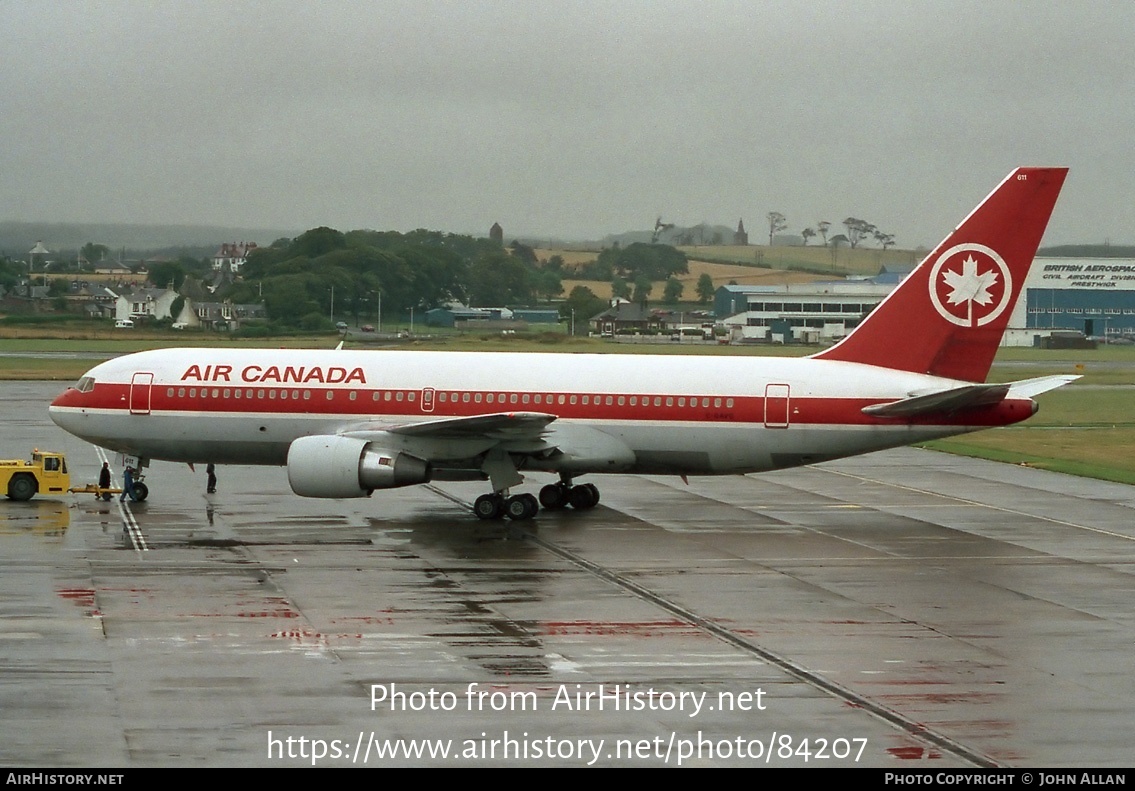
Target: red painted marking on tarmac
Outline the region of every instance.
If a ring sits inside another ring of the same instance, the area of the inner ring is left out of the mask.
[[[95,603],[95,591],[92,589],[76,588],[57,589],[57,594],[63,598],[70,600],[81,606],[94,607]]]
[[[72,602],[80,607],[86,608],[88,616],[95,617],[101,617],[102,613],[96,606],[94,589],[84,588],[62,588],[56,590],[57,595]]]
[[[663,621],[628,622],[580,621],[556,622],[542,622],[539,633],[549,635],[622,635],[636,637],[672,636],[677,632],[685,636],[711,637],[685,621],[669,620]]]
[[[345,622],[349,623],[358,622],[369,625],[394,625],[395,619],[390,616],[351,616],[349,617],[331,619],[331,623],[340,623]]]
[[[992,703],[1003,699],[1003,695],[999,693],[931,693],[900,695],[888,695],[882,696],[889,700],[899,700],[912,702],[917,701],[924,701],[928,703],[937,704],[972,703]]]
[[[887,752],[897,758],[905,760],[940,759],[943,755],[936,750],[931,749],[918,746],[910,746],[908,747],[897,747],[887,748]]]

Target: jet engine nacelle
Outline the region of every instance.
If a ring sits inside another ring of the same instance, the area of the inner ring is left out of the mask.
[[[369,496],[373,490],[399,487],[429,482],[431,473],[429,463],[411,455],[374,446],[371,442],[356,438],[324,435],[297,438],[289,447],[287,462],[289,484],[295,493],[302,496],[324,498],[344,498]]]

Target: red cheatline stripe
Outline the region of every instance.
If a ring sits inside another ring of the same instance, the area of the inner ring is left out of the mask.
[[[293,415],[413,418],[465,417],[498,412],[547,412],[567,420],[648,421],[700,423],[765,423],[766,399],[762,396],[611,393],[520,393],[505,391],[437,391],[432,394],[432,407],[423,408],[423,391],[347,388],[259,387],[199,387],[154,385],[147,400],[142,392],[134,393],[135,411],[203,413]],[[789,423],[796,425],[936,425],[995,426],[1015,422],[1031,415],[1031,400],[1013,400],[990,406],[970,409],[956,415],[924,417],[906,420],[865,415],[861,408],[890,399],[791,397]],[[100,383],[87,394],[71,389],[56,401],[56,406],[128,411],[131,403],[131,384]],[[784,399],[768,399],[769,422],[784,422]]]

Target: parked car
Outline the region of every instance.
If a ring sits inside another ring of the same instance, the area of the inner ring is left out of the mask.
[[[116,320],[115,324],[115,328],[134,328],[134,322],[129,319],[123,319],[121,320]]]
[[[361,332],[368,333],[375,332],[375,326],[368,324],[361,326]]]
[[[344,322],[341,321],[336,323],[336,328],[339,332],[344,333],[348,330],[348,325]]]

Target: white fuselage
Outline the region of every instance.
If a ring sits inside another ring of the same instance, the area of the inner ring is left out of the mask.
[[[593,429],[622,443],[634,455],[583,472],[651,472],[685,474],[743,473],[799,465],[1014,422],[1032,414],[1032,401],[1008,400],[991,408],[967,412],[965,419],[907,420],[864,415],[863,407],[958,385],[950,380],[848,362],[768,357],[217,349],[150,350],[99,364],[51,405],[51,417],[59,426],[97,445],[143,458],[173,461],[285,465],[290,444],[299,437],[375,432],[414,423],[501,413],[538,413],[556,416],[545,433],[578,441],[578,431]],[[406,443],[389,449],[426,454],[437,467],[468,468],[486,443],[464,438],[408,438],[395,434],[386,443]],[[543,460],[536,454],[525,463],[529,469],[559,470],[554,458]]]

